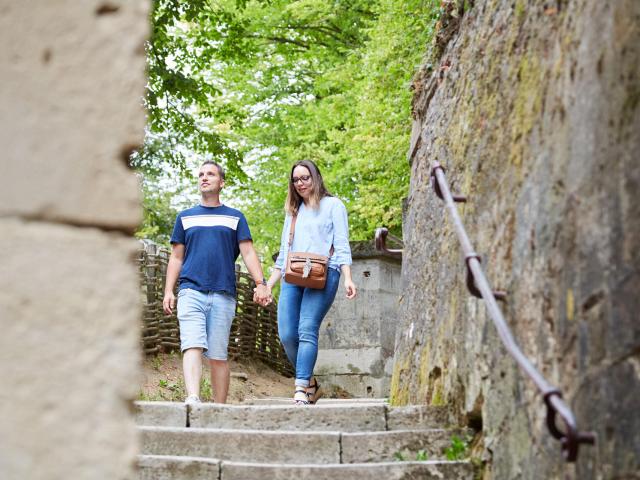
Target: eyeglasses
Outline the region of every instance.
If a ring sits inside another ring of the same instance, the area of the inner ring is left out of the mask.
[[[299,177],[292,177],[291,179],[291,183],[295,185],[296,184],[301,181],[303,183],[307,183],[311,180],[311,176],[309,175],[303,175]]]

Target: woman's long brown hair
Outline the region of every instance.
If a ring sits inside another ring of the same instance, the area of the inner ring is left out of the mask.
[[[293,172],[296,167],[301,166],[307,168],[310,173],[312,180],[312,187],[311,194],[309,198],[309,206],[315,210],[319,207],[321,199],[326,196],[332,196],[325,186],[323,180],[321,173],[315,163],[309,160],[302,160],[295,163],[292,167],[290,173],[287,198],[285,204],[285,211],[289,214],[293,216],[297,215],[300,205],[303,201],[302,197],[297,192],[293,183]]]

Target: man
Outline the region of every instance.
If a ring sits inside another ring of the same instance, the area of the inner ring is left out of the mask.
[[[240,253],[249,272],[257,285],[254,298],[263,305],[270,302],[270,292],[266,285],[259,259],[253,247],[251,234],[245,216],[237,210],[223,205],[220,201],[220,191],[224,186],[225,174],[222,166],[206,160],[199,169],[199,188],[201,195],[201,204],[181,212],[177,217],[171,239],[172,249],[167,270],[163,309],[166,314],[171,314],[176,306],[174,288],[179,277],[177,312],[179,322],[187,404],[200,402],[199,393],[202,370],[202,353],[209,361],[215,403],[226,403],[230,374],[227,358],[228,344],[231,324],[235,314],[236,299],[235,276],[235,261]]]

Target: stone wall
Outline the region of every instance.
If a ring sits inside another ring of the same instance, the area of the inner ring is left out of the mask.
[[[388,396],[393,363],[394,345],[398,318],[397,314],[400,291],[400,264],[398,260],[376,252],[370,242],[352,242],[352,277],[358,289],[358,296],[353,300],[348,300],[345,296],[343,277],[334,302],[321,326],[319,337],[319,350],[315,373],[323,386],[337,386],[356,397],[372,397],[379,398]]]
[[[139,284],[135,262],[137,243],[130,237],[140,218],[137,178],[126,166],[130,150],[141,142],[144,123],[141,101],[145,80],[144,41],[148,32],[148,1],[0,0],[0,142],[2,149],[0,180],[0,227],[4,243],[0,256],[0,379],[0,476],[4,479],[60,479],[133,478],[137,442],[130,406],[139,385],[140,360],[139,329],[140,316]]]
[[[420,403],[449,404],[483,435],[472,453],[485,461],[485,478],[507,479],[524,478],[639,478],[640,464],[640,230],[640,99],[640,1],[575,0],[537,1],[444,1],[433,71],[425,67],[415,80],[414,125],[410,151],[412,177],[404,228],[403,297],[391,393],[393,404]],[[469,295],[464,285],[464,260],[442,203],[429,187],[430,161],[442,162],[455,191],[469,195],[468,203],[458,207],[493,288],[507,290],[509,297],[502,309],[520,347],[550,382],[560,387],[581,428],[597,432],[597,447],[583,446],[577,465],[567,465],[561,460],[559,444],[547,432],[542,398],[504,350],[481,301]]]

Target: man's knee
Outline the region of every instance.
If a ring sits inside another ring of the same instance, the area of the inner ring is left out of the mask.
[[[182,351],[183,355],[188,354],[192,355],[195,354],[202,354],[204,350],[204,348],[200,347],[188,347]]]
[[[228,366],[228,362],[227,360],[209,359],[210,366],[213,368],[227,368]]]

